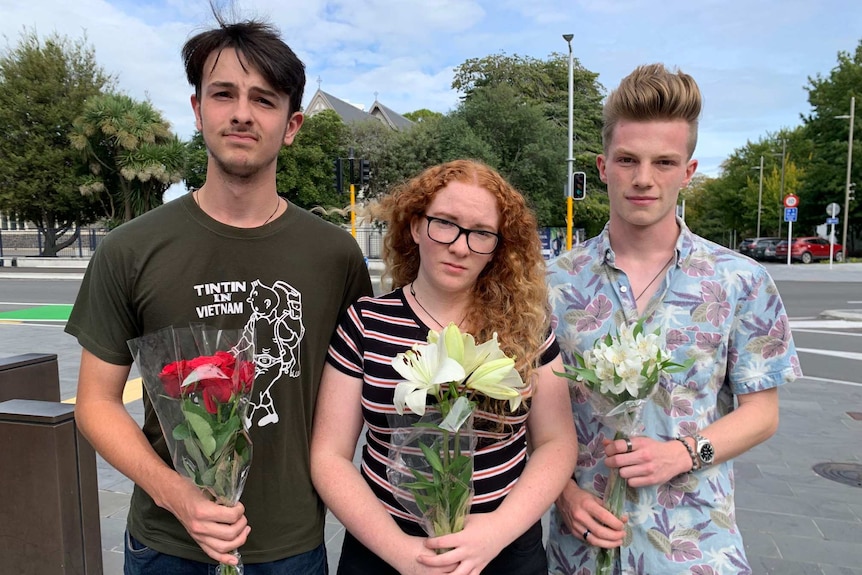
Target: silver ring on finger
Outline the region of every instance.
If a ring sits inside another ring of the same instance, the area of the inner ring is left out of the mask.
[[[592,532],[588,529],[586,529],[583,534],[583,538],[586,543],[588,537],[591,533]]]
[[[630,438],[626,437],[624,440],[626,444],[627,450],[626,448],[626,453],[630,453],[633,451],[633,447],[632,442]]]

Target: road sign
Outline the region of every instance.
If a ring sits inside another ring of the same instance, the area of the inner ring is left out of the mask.
[[[784,204],[785,208],[797,208],[799,204],[799,197],[794,194],[789,194],[784,197]],[[789,220],[784,220],[787,221]]]
[[[792,207],[786,207],[784,213],[784,222],[793,222],[797,221],[798,208]]]
[[[826,220],[826,224],[831,225],[836,225],[839,223],[839,219],[836,217],[831,217]]]
[[[837,216],[841,212],[841,208],[839,204],[833,202],[829,204],[826,208],[826,212],[829,216],[833,218]]]

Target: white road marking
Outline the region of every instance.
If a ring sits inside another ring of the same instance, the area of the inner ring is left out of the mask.
[[[826,378],[813,377],[809,376],[805,376],[800,379],[816,381],[826,383],[832,383],[853,386],[862,387],[862,383],[845,381]]]
[[[805,348],[796,348],[798,352],[808,353],[813,354],[834,357],[859,361],[862,361],[862,353],[843,351],[839,351]]]

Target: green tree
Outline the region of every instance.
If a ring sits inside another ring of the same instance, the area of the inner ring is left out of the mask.
[[[563,193],[567,170],[566,164],[569,103],[568,76],[569,56],[555,53],[545,60],[515,55],[498,54],[468,60],[456,69],[452,87],[463,94],[461,106],[453,113],[463,115],[474,133],[490,147],[497,167],[529,198],[543,226],[564,226],[566,221],[566,205]],[[585,228],[588,235],[600,230],[606,221],[608,213],[607,198],[599,192],[605,188],[598,179],[594,168],[596,155],[601,152],[601,105],[603,91],[596,74],[585,69],[576,59],[573,63],[573,150],[575,157],[574,169],[588,172],[588,199],[576,203],[575,212],[576,226]]]
[[[95,55],[84,39],[73,42],[55,34],[42,41],[34,32],[24,32],[17,46],[8,49],[0,55],[0,150],[0,207],[35,225],[44,238],[42,256],[53,256],[78,239],[80,227],[95,220],[96,212],[91,201],[80,194],[79,187],[86,179],[86,165],[71,147],[68,135],[76,116],[82,111],[85,101],[113,84],[113,79],[96,64]]]
[[[344,198],[339,196],[334,186],[334,160],[339,157],[345,157],[348,128],[334,111],[326,110],[305,119],[304,123],[291,146],[283,148],[280,153],[277,171],[277,186],[279,193],[298,206],[309,210],[317,206],[328,208],[345,205]]]
[[[512,86],[502,84],[497,86],[476,88],[461,104],[455,114],[460,115],[471,129],[490,149],[496,161],[496,168],[518,189],[527,197],[542,226],[562,225],[565,217],[562,200],[566,169],[566,158],[565,131],[546,119],[541,105],[525,98]]]
[[[182,177],[186,159],[186,146],[171,132],[169,124],[149,101],[137,101],[125,94],[111,93],[90,99],[75,122],[71,136],[72,145],[82,153],[89,165],[91,177],[80,189],[83,194],[96,196],[102,203],[107,217],[113,224],[125,222],[162,204],[164,192]]]
[[[435,112],[424,108],[403,114],[404,117],[416,123],[426,122],[432,119],[438,119],[443,117],[443,113]]]
[[[467,100],[479,89],[487,87],[509,86],[526,101],[539,106],[545,118],[560,128],[568,129],[568,54],[553,53],[545,60],[516,55],[510,56],[502,53],[479,58],[469,59],[456,68],[452,88],[463,94],[463,99]],[[604,90],[597,80],[599,74],[586,70],[575,57],[573,61],[573,145],[575,153],[584,152],[601,153],[601,106]]]
[[[193,135],[189,142],[186,143],[186,163],[182,179],[185,181],[186,187],[190,190],[196,190],[202,187],[205,182],[208,159],[207,150],[201,133],[197,130]]]
[[[825,206],[834,201],[844,207],[849,131],[849,120],[835,117],[849,115],[851,98],[855,96],[857,111],[862,104],[862,39],[853,53],[842,51],[838,53],[838,63],[827,76],[816,75],[808,78],[807,92],[812,111],[803,117],[804,131],[813,144],[811,160],[805,171],[807,176],[800,190],[800,221],[810,226],[824,222]],[[846,244],[847,254],[855,254],[860,251],[859,243],[853,240],[862,232],[862,201],[851,202],[849,214],[841,214],[848,219],[848,238],[838,238]],[[859,182],[862,171],[862,152],[853,135],[854,143],[851,182]],[[855,127],[860,126],[857,120]]]

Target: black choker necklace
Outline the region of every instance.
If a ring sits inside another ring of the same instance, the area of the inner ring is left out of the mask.
[[[445,329],[445,326],[430,313],[422,304],[419,300],[414,288],[414,282],[411,282],[409,290],[417,304],[441,329]],[[466,317],[466,312],[463,318],[456,324],[459,328],[463,322]]]

